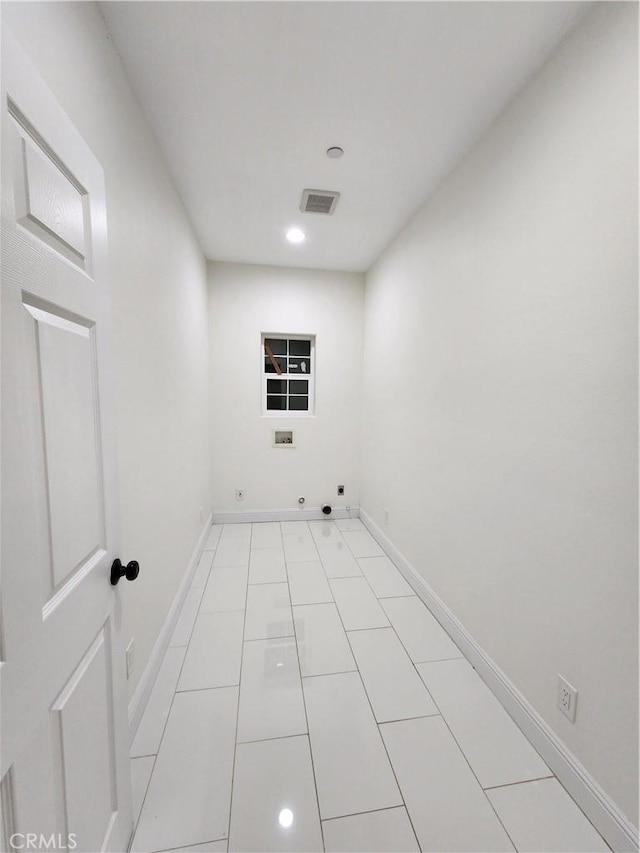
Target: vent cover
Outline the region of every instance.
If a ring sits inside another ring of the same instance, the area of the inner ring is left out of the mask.
[[[310,189],[304,189],[300,209],[302,212],[326,214],[333,214],[340,195],[339,192]]]

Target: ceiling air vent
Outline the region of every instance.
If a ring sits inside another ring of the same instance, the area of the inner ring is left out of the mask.
[[[338,192],[310,189],[304,189],[300,209],[303,212],[326,214],[333,214],[340,195]]]

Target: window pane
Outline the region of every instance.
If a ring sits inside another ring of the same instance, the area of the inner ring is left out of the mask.
[[[268,357],[265,357],[265,373],[269,374],[273,374],[278,373]],[[282,357],[277,357],[274,359],[278,364],[282,373],[286,373],[287,369],[287,359]]]
[[[293,396],[289,398],[289,409],[291,410],[308,411],[308,396]]]
[[[289,372],[293,374],[310,374],[310,362],[309,358],[298,358],[289,358]]]
[[[286,394],[287,390],[287,381],[282,379],[267,379],[267,392],[270,394]]]
[[[287,399],[286,396],[267,395],[267,410],[286,410],[286,403]]]
[[[269,347],[274,355],[287,355],[287,340],[283,339],[275,339],[267,338],[264,345]]]
[[[308,380],[291,380],[289,383],[289,394],[308,394]]]
[[[311,350],[311,344],[309,340],[289,340],[289,355],[294,356],[304,356],[309,357]]]

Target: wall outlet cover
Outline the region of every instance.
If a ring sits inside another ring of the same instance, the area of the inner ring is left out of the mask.
[[[571,722],[575,722],[578,693],[579,692],[560,675],[558,677],[558,685],[557,706],[561,711]]]

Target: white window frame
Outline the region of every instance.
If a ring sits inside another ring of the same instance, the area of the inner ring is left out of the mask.
[[[272,418],[290,418],[311,417],[315,416],[315,374],[316,364],[315,360],[316,340],[316,334],[291,334],[279,332],[265,332],[261,333],[260,356],[262,416]],[[284,373],[280,375],[273,373],[266,373],[264,369],[265,349],[265,339],[298,340],[310,341],[310,374],[296,374]],[[308,383],[308,393],[309,407],[308,411],[288,410],[267,410],[267,380],[279,378],[289,380],[307,379]]]

